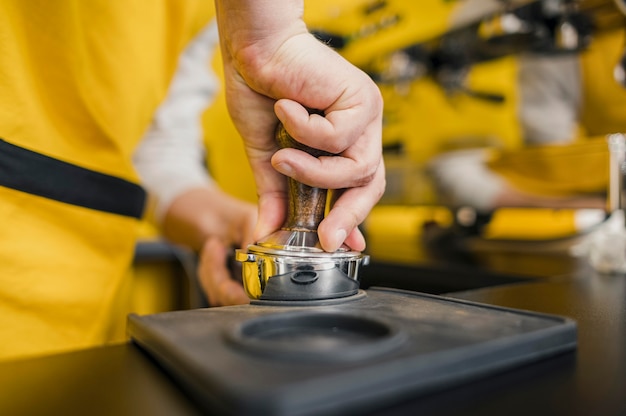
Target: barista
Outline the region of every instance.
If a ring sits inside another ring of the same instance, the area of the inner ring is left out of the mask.
[[[181,51],[206,26],[213,13],[211,3],[169,1],[112,3],[107,1],[38,3],[9,0],[2,3],[0,17],[3,63],[0,75],[0,173],[0,213],[3,223],[0,233],[1,280],[0,291],[0,358],[7,359],[87,347],[117,340],[124,331],[130,285],[127,273],[133,253],[138,222],[142,215],[145,195],[132,166],[131,155],[167,91]],[[314,160],[285,149],[274,156],[274,167],[310,185],[343,188],[360,187],[346,191],[324,226],[324,246],[331,251],[345,241],[360,250],[365,243],[356,227],[380,196],[384,183],[380,150],[380,95],[369,79],[307,34],[301,19],[301,3],[287,0],[280,4],[257,1],[218,2],[230,109],[246,144],[257,182],[261,204],[257,237],[276,229],[284,216],[284,181],[269,161],[275,151],[270,126],[276,123],[274,111],[293,134],[307,144],[342,154],[331,162]],[[325,110],[327,117],[311,117],[298,103]]]

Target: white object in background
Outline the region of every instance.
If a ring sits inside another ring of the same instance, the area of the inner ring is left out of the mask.
[[[609,274],[626,272],[626,235],[624,210],[616,210],[610,216],[597,230],[589,234],[583,242],[576,246],[572,247],[572,254],[578,256],[586,256],[594,269],[601,273]]]

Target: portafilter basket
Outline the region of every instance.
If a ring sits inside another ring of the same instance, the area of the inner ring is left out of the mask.
[[[369,264],[369,256],[352,250],[344,245],[335,252],[327,252],[322,249],[318,238],[317,229],[325,214],[329,190],[308,186],[288,177],[288,201],[287,218],[282,228],[265,239],[247,247],[247,250],[237,250],[235,259],[242,263],[243,284],[247,294],[252,300],[283,301],[312,301],[342,298],[357,294],[359,290],[358,274],[360,266]],[[276,138],[281,148],[292,147],[306,152],[316,157],[333,155],[327,152],[312,148],[298,142],[291,137],[281,123],[276,130]]]

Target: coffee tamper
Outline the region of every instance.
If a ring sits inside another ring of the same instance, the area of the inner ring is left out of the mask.
[[[237,250],[235,259],[242,263],[243,284],[247,294],[252,300],[267,301],[288,301],[301,302],[343,298],[355,295],[359,292],[358,274],[360,266],[369,264],[369,256],[352,250],[344,245],[335,252],[325,252],[320,246],[317,229],[325,214],[329,190],[308,186],[288,177],[288,201],[287,218],[280,230],[244,250]],[[281,148],[292,147],[306,152],[316,157],[333,155],[326,152],[311,148],[296,141],[288,133],[280,122],[276,131],[276,138]]]

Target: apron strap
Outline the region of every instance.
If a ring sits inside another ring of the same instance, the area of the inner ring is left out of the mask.
[[[146,191],[139,185],[120,178],[84,168],[11,144],[0,138],[0,185],[9,188],[61,202],[109,213],[141,219],[146,199]]]

